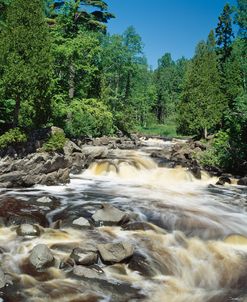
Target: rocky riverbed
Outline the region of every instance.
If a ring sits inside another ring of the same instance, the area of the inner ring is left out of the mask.
[[[117,302],[134,301],[157,302],[161,301],[178,302],[190,301],[201,302],[215,302],[246,301],[247,233],[247,192],[244,186],[237,186],[237,180],[231,179],[231,183],[217,184],[220,174],[210,175],[201,169],[198,163],[194,161],[192,154],[204,148],[193,142],[159,140],[153,139],[102,138],[85,142],[67,142],[63,152],[51,154],[38,152],[29,154],[13,152],[1,159],[0,220],[0,298],[4,301],[29,301],[33,302],[48,301],[108,301]]]

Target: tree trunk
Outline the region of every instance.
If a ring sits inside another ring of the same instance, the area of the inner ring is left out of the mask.
[[[208,136],[208,132],[206,126],[204,129],[204,137],[206,140]]]
[[[72,99],[74,98],[75,92],[75,69],[73,65],[74,64],[70,64],[69,69],[69,79],[68,83],[69,85],[69,98]]]
[[[19,118],[20,104],[20,100],[18,96],[16,99],[15,107],[14,111],[13,124],[14,127],[18,127],[19,123]]]

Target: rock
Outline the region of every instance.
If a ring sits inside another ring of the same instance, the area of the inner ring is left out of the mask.
[[[131,244],[127,242],[120,242],[116,243],[100,244],[97,246],[101,257],[103,261],[107,262],[114,263],[120,262],[132,256],[134,252],[134,246]]]
[[[91,228],[91,226],[88,220],[83,217],[79,217],[81,218],[75,219],[72,223],[73,225],[78,226],[84,228]]]
[[[92,217],[93,221],[97,224],[95,225],[109,225],[107,226],[116,225],[121,225],[127,222],[129,219],[128,215],[123,212],[120,210],[108,204],[103,204],[102,207],[102,209],[99,209]]]
[[[82,148],[82,151],[83,155],[87,157],[87,158],[94,159],[106,158],[108,154],[109,151],[107,147],[101,146],[86,146]]]
[[[133,231],[140,230],[142,231],[151,230],[155,231],[156,230],[154,226],[151,224],[147,222],[137,221],[135,222],[130,222],[122,226],[123,229],[127,231]]]
[[[73,142],[69,140],[67,140],[63,148],[64,154],[67,156],[71,156],[72,154],[77,152],[80,153],[82,152],[81,148],[78,146]]]
[[[52,253],[46,245],[42,244],[37,244],[33,249],[29,257],[29,260],[32,265],[37,269],[40,269],[45,268],[51,266],[54,262],[54,258]]]
[[[5,287],[7,282],[6,277],[2,269],[0,267],[0,289],[4,288]]]
[[[154,269],[153,269],[151,264],[144,255],[138,253],[134,253],[134,255],[132,256],[128,265],[128,268],[134,271],[138,271],[141,275],[148,277],[152,277],[156,274]]]
[[[79,277],[84,277],[90,279],[100,279],[104,277],[104,272],[100,267],[96,266],[90,267],[90,268],[82,266],[75,266],[73,270],[73,274]]]
[[[39,236],[40,234],[40,230],[38,226],[34,225],[27,224],[23,224],[19,226],[16,231],[18,236],[33,236],[31,237]]]
[[[195,178],[200,180],[201,178],[201,170],[199,166],[192,166],[190,169],[191,172]]]
[[[221,175],[223,176],[220,176],[218,181],[217,181],[216,185],[224,185],[226,183],[231,184],[231,179],[227,176]]]
[[[63,128],[62,130],[61,128],[54,126],[52,126],[50,130],[50,134],[53,135],[57,133],[61,133],[64,134]]]
[[[42,203],[43,204],[44,203],[45,204],[53,202],[52,201],[52,199],[50,197],[44,196],[42,197],[41,197],[36,200],[38,203]]]
[[[247,176],[244,177],[238,180],[237,184],[239,185],[246,186],[247,186]]]
[[[76,264],[81,265],[89,266],[94,264],[97,263],[98,259],[98,254],[94,251],[87,250],[80,248],[74,248],[70,256],[75,262]]]
[[[37,206],[30,204],[29,204],[25,201],[19,199],[11,198],[7,197],[0,201],[0,217],[5,217],[7,226],[13,225],[30,224],[37,224],[46,227],[49,225],[48,221],[46,217],[46,213],[43,211]]]

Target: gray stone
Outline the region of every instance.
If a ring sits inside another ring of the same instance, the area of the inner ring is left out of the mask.
[[[43,244],[39,244],[34,247],[30,255],[29,260],[32,265],[37,269],[39,269],[47,267],[52,265],[54,261],[54,258],[52,253],[47,246]]]
[[[114,263],[120,262],[132,256],[134,252],[134,246],[131,244],[127,242],[120,242],[116,243],[100,244],[97,246],[101,257],[104,260],[102,261]]]
[[[82,266],[75,266],[73,270],[73,274],[74,274],[79,277],[82,277],[92,279],[99,279],[104,278],[104,271],[98,267],[97,266],[90,268],[89,268]]]
[[[38,197],[37,202],[47,204],[47,203],[51,203],[52,201],[52,199],[50,197],[44,196],[39,198]]]
[[[73,224],[74,225],[87,228],[90,228],[91,226],[88,220],[83,217],[79,217],[81,218],[76,219],[72,222]]]
[[[80,248],[74,248],[70,256],[70,258],[74,259],[74,260],[76,264],[88,266],[97,263],[98,259],[98,254],[94,251],[87,250]]]
[[[22,236],[33,236],[33,237],[41,235],[40,234],[40,230],[38,226],[29,224],[22,224],[17,228],[16,233],[17,231],[17,235]]]
[[[103,204],[102,209],[99,209],[92,217],[93,220],[99,225],[120,225],[127,222],[129,220],[128,215],[123,212],[120,210],[108,204]]]

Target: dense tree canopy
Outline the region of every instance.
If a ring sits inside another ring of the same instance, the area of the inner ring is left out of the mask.
[[[26,133],[34,128],[53,125],[62,127],[69,137],[79,137],[85,135],[97,136],[118,133],[120,129],[125,135],[134,130],[158,126],[172,122],[178,133],[205,137],[209,134],[215,135],[217,146],[227,146],[223,155],[216,154],[220,148],[216,148],[215,154],[218,158],[217,162],[223,166],[231,163],[236,166],[238,162],[243,164],[247,156],[246,113],[247,107],[247,7],[245,0],[238,0],[236,10],[226,3],[214,31],[210,32],[207,41],[201,41],[197,46],[194,57],[189,60],[184,58],[174,61],[170,53],[166,53],[158,60],[158,68],[151,70],[144,55],[142,39],[133,27],[127,28],[123,34],[111,35],[107,33],[107,22],[114,17],[104,0],[0,0],[0,116],[1,134],[12,127],[20,126]]]

